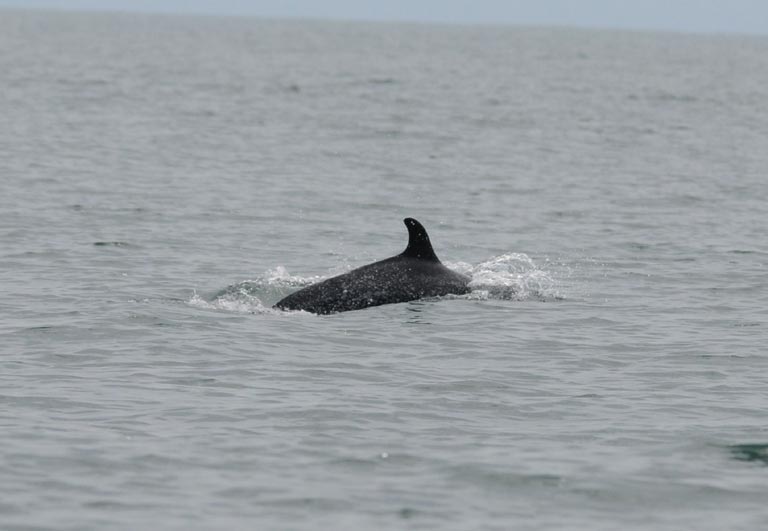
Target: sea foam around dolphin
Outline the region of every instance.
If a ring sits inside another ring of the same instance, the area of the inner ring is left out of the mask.
[[[525,301],[551,301],[564,299],[566,273],[546,259],[541,267],[525,253],[504,253],[474,265],[464,262],[445,262],[446,266],[455,271],[470,276],[472,291],[465,295],[450,295],[442,298],[450,299]],[[339,274],[339,268],[334,268],[326,275],[304,277],[299,275],[292,275],[284,266],[277,266],[252,279],[240,281],[208,295],[195,292],[189,300],[189,304],[201,308],[242,313],[269,314],[286,314],[271,308],[272,304],[289,293]],[[354,266],[346,263],[341,272],[352,270]]]

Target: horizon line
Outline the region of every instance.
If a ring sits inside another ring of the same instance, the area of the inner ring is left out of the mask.
[[[26,6],[0,3],[0,10],[24,12],[83,14],[169,16],[209,18],[244,18],[278,22],[325,22],[387,24],[399,24],[420,26],[455,27],[478,27],[544,29],[618,32],[647,33],[712,36],[766,38],[768,34],[749,31],[689,29],[643,26],[614,26],[590,24],[496,21],[475,21],[433,20],[402,18],[369,18],[352,16],[348,17],[338,16],[270,15],[238,11],[216,12],[201,10],[186,11],[162,8],[158,9],[141,9],[100,7],[96,8],[56,6]]]

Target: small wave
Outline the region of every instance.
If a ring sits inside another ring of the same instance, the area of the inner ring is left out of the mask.
[[[97,241],[92,244],[97,247],[131,247],[132,245],[126,242],[120,241]]]
[[[745,444],[735,444],[727,447],[730,451],[733,458],[742,461],[759,463],[764,465],[768,465],[768,444],[764,443],[747,443]]]

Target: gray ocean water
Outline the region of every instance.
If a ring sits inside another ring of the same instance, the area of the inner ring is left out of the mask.
[[[0,11],[0,528],[5,530],[204,529],[410,529],[729,530],[768,528],[768,241],[768,37],[684,35],[581,30],[438,26]],[[424,222],[443,262],[473,276],[471,295],[384,306],[324,317],[268,309],[279,297],[312,282],[397,253],[406,245],[405,216]]]

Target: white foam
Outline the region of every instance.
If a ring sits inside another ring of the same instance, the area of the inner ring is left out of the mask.
[[[472,290],[470,298],[513,300],[544,299],[558,299],[562,297],[557,288],[557,283],[550,272],[539,268],[529,256],[523,253],[507,253],[490,259],[475,266],[468,273],[472,278],[469,285]]]
[[[284,266],[277,266],[273,269],[267,270],[264,274],[255,280],[250,282],[257,284],[263,284],[274,287],[290,287],[305,286],[318,281],[324,278],[319,276],[309,277],[303,277],[290,274]]]
[[[286,312],[272,309],[271,305],[291,291],[319,281],[323,277],[303,277],[291,275],[284,266],[277,266],[252,280],[244,280],[226,287],[210,297],[203,297],[195,292],[188,302],[192,306],[205,309],[241,313],[273,314],[306,313],[304,312]]]
[[[191,305],[200,308],[212,310],[220,310],[238,313],[265,313],[272,312],[271,308],[266,307],[258,297],[243,293],[239,295],[228,293],[210,300],[206,300],[195,293],[188,302]]]

